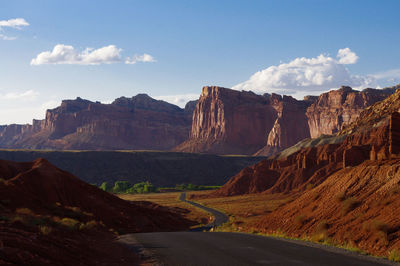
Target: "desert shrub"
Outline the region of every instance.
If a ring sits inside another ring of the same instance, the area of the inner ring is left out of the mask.
[[[307,219],[307,217],[303,214],[299,215],[294,218],[294,224],[300,227],[303,226],[303,225]]]
[[[26,215],[30,215],[30,216],[34,215],[34,212],[31,210],[27,208],[19,208],[17,209],[16,209],[15,213],[20,214]]]
[[[107,182],[103,182],[99,187],[101,189],[105,191],[110,192],[112,190],[112,186]]]
[[[389,191],[389,195],[391,196],[400,194],[400,186],[397,185],[397,186],[392,187]]]
[[[356,208],[360,205],[360,201],[352,197],[348,198],[343,201],[341,211],[342,215],[345,215]]]
[[[308,185],[307,183],[306,190],[310,190],[314,188],[315,185],[311,183],[309,183]]]
[[[40,226],[39,225],[39,230],[41,234],[46,235],[50,234],[51,233],[53,229],[51,227],[44,225]]]
[[[77,228],[77,226],[79,223],[79,221],[71,218],[64,218],[60,220],[59,223],[60,224],[65,227],[72,230]]]
[[[336,201],[339,202],[343,202],[346,198],[345,192],[342,192],[338,193],[335,197]]]
[[[363,226],[364,230],[368,230],[375,234],[375,236],[386,244],[388,244],[388,233],[390,229],[390,226],[384,222],[383,222],[380,220],[374,219],[376,220],[373,220],[369,223],[365,223]]]
[[[127,181],[116,181],[114,184],[114,186],[112,190],[115,193],[126,193],[127,191],[131,186],[131,184]]]
[[[388,257],[388,259],[396,262],[400,262],[400,250],[396,249],[394,249],[390,251]]]
[[[324,232],[328,230],[329,226],[329,225],[326,220],[323,220],[319,223],[318,224],[315,229],[315,232],[319,233],[320,232]]]
[[[373,220],[370,225],[370,229],[375,232],[381,232],[388,233],[389,229],[390,229],[389,225],[379,220]]]
[[[99,226],[99,223],[97,221],[93,220],[90,221],[85,223],[80,224],[79,229],[82,230],[89,230],[95,228]]]
[[[316,227],[314,231],[314,233],[311,238],[312,241],[317,242],[326,242],[330,241],[327,234],[327,231],[329,227],[329,225],[326,220],[322,220]]]

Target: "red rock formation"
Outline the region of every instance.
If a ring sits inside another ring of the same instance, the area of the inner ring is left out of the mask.
[[[161,101],[154,100],[143,93],[131,98],[120,97],[111,104],[103,104],[78,98],[74,100],[64,100],[60,107],[47,111],[45,120],[34,120],[32,125],[11,125],[4,128],[0,131],[0,146],[4,148],[26,148],[49,149],[77,149],[96,150],[107,149],[111,150],[120,149],[142,149],[167,150],[184,141],[189,133],[191,121],[191,114],[177,106]]]
[[[334,136],[304,141],[285,151],[274,159],[266,159],[255,165],[244,169],[221,188],[207,196],[226,196],[260,192],[268,194],[285,193],[291,200],[247,226],[249,230],[272,234],[278,233],[298,238],[303,237],[316,241],[327,242],[364,250],[374,255],[387,256],[390,251],[400,249],[400,222],[397,211],[400,207],[400,112],[400,88],[394,94],[364,110],[356,120]]]
[[[392,113],[390,112],[399,105],[400,89],[394,95],[364,111],[358,120],[352,126],[370,121],[374,121],[376,126],[363,127],[363,130],[359,130],[347,135],[343,142],[339,143],[314,146],[311,139],[308,145],[303,145],[306,147],[287,154],[287,156],[276,159],[266,159],[255,165],[244,169],[240,173],[233,177],[219,190],[213,193],[215,195],[226,196],[244,194],[263,191],[267,193],[278,192],[289,192],[295,190],[304,190],[308,184],[316,185],[322,183],[324,180],[335,172],[343,168],[356,166],[367,160],[378,160],[389,159],[400,154],[400,139],[399,135],[400,121],[400,114],[396,112]],[[381,113],[381,119],[377,124],[375,120],[370,120],[365,117],[374,117],[376,113]],[[349,130],[346,129],[330,139],[338,138],[343,139],[340,135]],[[387,109],[378,109],[383,106]],[[387,106],[396,106],[390,108]],[[369,116],[366,114],[373,114]]]
[[[306,114],[308,121],[310,131],[310,135],[313,139],[323,134],[331,135],[341,130],[342,128],[356,120],[363,109],[375,103],[384,99],[394,92],[395,88],[388,88],[384,90],[372,89],[366,89],[360,92],[358,91],[352,90],[352,88],[343,86],[338,90],[333,90],[329,92],[321,94],[316,102],[311,105],[307,110]]]
[[[302,101],[298,101],[289,96],[283,96],[283,99],[276,105],[276,109],[278,112],[278,117],[275,121],[274,125],[268,135],[267,141],[267,145],[255,153],[255,155],[268,156],[276,153],[295,144],[301,140],[310,137],[309,129],[305,112],[306,108],[313,102],[308,100]]]
[[[315,138],[323,134],[332,134],[338,131],[355,120],[364,108],[381,100],[394,92],[394,88],[388,88],[384,90],[366,89],[361,92],[355,91],[347,87],[325,93],[318,97],[312,96],[306,96],[302,102],[288,96],[272,95],[256,95],[250,92],[241,92],[219,87],[204,87],[199,101],[193,114],[192,130],[189,139],[174,149],[178,151],[229,154],[252,154],[264,156],[269,156],[293,145],[303,139],[311,137]]]
[[[174,149],[178,151],[215,153],[224,154],[252,154],[256,152],[266,144],[269,133],[272,151],[277,147],[294,144],[297,141],[308,136],[302,127],[306,126],[304,113],[307,106],[307,102],[298,101],[288,96],[283,97],[277,94],[269,95],[257,95],[251,92],[242,92],[220,87],[204,87],[198,103],[193,114],[193,119],[192,130],[189,139]],[[299,125],[302,125],[298,136],[290,135],[285,132]],[[294,114],[298,115],[300,109],[300,113],[296,119],[291,116]],[[296,123],[286,122],[285,118]]]

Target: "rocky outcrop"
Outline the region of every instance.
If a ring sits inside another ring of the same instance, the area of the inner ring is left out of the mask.
[[[316,138],[323,134],[334,134],[356,119],[364,108],[382,100],[394,92],[395,88],[388,88],[383,90],[373,89],[366,89],[360,92],[353,90],[349,87],[345,87],[325,93],[319,96],[306,96],[301,102],[289,96],[283,96],[272,94],[257,95],[251,92],[242,92],[220,87],[207,87],[203,88],[201,96],[193,113],[193,122],[189,140],[176,147],[176,151],[214,153],[221,154],[253,154],[263,156],[269,156],[277,153],[289,147],[306,138]]]
[[[309,128],[305,112],[308,106],[312,103],[313,99],[310,100],[306,99],[303,101],[298,101],[289,96],[283,96],[281,101],[277,102],[276,108],[278,115],[271,130],[268,135],[266,146],[255,153],[255,155],[260,155],[269,156],[295,144],[301,140],[310,137]]]
[[[271,144],[271,150],[275,150],[279,147],[293,144],[307,136],[306,130],[302,130],[297,136],[287,134],[288,131],[298,126],[307,127],[304,114],[306,107],[310,104],[306,101],[298,101],[288,96],[282,96],[275,94],[258,95],[251,92],[241,91],[242,92],[220,87],[209,87],[207,86],[203,88],[202,93],[193,114],[192,129],[188,140],[174,149],[178,151],[226,154],[253,154],[265,145],[268,139]],[[300,116],[292,117],[298,114],[300,112]]]
[[[395,91],[395,88],[387,88],[383,90],[375,89],[366,89],[360,92],[356,91],[349,87],[343,86],[339,90],[335,90],[322,94],[307,110],[306,114],[308,121],[310,131],[310,135],[313,139],[323,134],[331,135],[339,131],[347,125],[355,121],[363,110],[367,107],[377,102],[381,101],[390,95]]]
[[[59,107],[47,111],[45,120],[34,120],[32,125],[10,125],[0,129],[0,147],[5,148],[65,149],[106,150],[125,149],[140,149],[167,150],[186,140],[189,133],[192,115],[187,111],[169,103],[153,99],[144,93],[131,98],[122,97],[117,99],[111,104],[103,104],[78,98],[74,100],[64,100]]]
[[[328,138],[322,137],[320,141],[310,139],[299,144],[300,148],[291,148],[281,153],[286,155],[264,160],[257,164],[244,169],[240,173],[233,177],[219,190],[213,194],[223,196],[237,195],[257,192],[274,193],[302,191],[310,184],[314,186],[322,183],[327,177],[344,168],[357,166],[368,160],[386,160],[400,156],[400,117],[399,110],[400,89],[395,94],[363,111],[357,120],[335,136]]]

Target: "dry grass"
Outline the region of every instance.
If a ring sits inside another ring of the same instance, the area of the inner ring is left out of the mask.
[[[20,208],[16,209],[15,213],[20,214],[32,216],[35,215],[33,211],[27,208]]]
[[[133,201],[149,201],[163,206],[179,208],[185,209],[189,212],[184,215],[187,219],[198,222],[198,224],[206,224],[209,222],[210,216],[208,213],[193,206],[183,202],[179,200],[179,195],[180,197],[181,192],[171,192],[167,193],[160,193],[138,194],[122,194],[116,195],[124,200]]]
[[[345,215],[359,206],[361,202],[358,200],[352,197],[345,199],[342,203],[341,214],[344,215]]]
[[[224,226],[224,230],[239,231],[245,231],[249,229],[249,225],[253,222],[255,222],[262,216],[274,210],[278,207],[285,203],[291,198],[286,195],[278,194],[269,195],[265,194],[248,194],[238,196],[213,198],[195,199],[195,201],[207,206],[223,212],[230,216],[230,221]],[[188,196],[194,194],[196,195],[207,194],[203,192],[198,192],[192,192],[188,193]]]
[[[396,262],[400,262],[400,250],[396,249],[394,249],[390,251],[388,257],[388,259]]]
[[[79,221],[71,218],[64,218],[60,220],[59,224],[71,230],[73,230],[77,228],[79,224]]]
[[[294,224],[298,226],[299,227],[303,226],[307,219],[307,217],[303,214],[296,216],[294,220]]]
[[[50,234],[51,233],[53,229],[51,227],[44,225],[40,226],[39,225],[39,230],[41,234],[46,235]]]

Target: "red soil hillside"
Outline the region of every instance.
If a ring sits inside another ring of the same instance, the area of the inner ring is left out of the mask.
[[[219,190],[210,194],[210,196],[226,196],[260,192],[269,194],[285,192],[290,194],[293,200],[283,205],[251,225],[254,230],[269,233],[286,234],[293,237],[303,237],[318,241],[325,241],[361,249],[375,255],[387,256],[392,250],[400,250],[400,220],[397,212],[400,207],[400,92],[398,89],[393,95],[363,111],[357,120],[349,125],[335,136],[327,136],[303,141],[272,158],[264,160],[254,166],[246,168],[234,177]]]
[[[47,264],[61,263],[68,264],[81,260],[89,264],[119,265],[121,260],[109,261],[115,259],[116,254],[124,254],[125,258],[136,257],[113,242],[113,235],[109,231],[121,233],[138,232],[180,230],[188,228],[194,223],[182,218],[183,210],[163,207],[147,202],[127,202],[84,182],[70,174],[57,168],[44,159],[38,159],[30,163],[17,163],[0,160],[0,245],[1,249],[0,263],[9,262],[20,264],[31,260],[33,264]],[[107,248],[102,253],[101,248]]]
[[[279,208],[251,226],[257,230],[267,233],[275,233],[280,231],[293,237],[309,237],[313,240],[320,241],[328,241],[351,247],[356,247],[375,255],[387,256],[389,252],[395,249],[400,250],[400,221],[398,211],[400,207],[400,158],[372,161],[368,160],[357,166],[344,168],[331,175],[321,184],[312,189],[306,191],[293,201]]]
[[[246,168],[232,178],[220,189],[214,192],[213,195],[226,196],[260,192],[271,193],[290,192],[304,190],[309,184],[313,186],[322,183],[328,176],[341,169],[350,166],[355,166],[366,160],[373,159],[371,160],[390,158],[393,154],[397,154],[400,143],[400,139],[398,135],[398,131],[400,127],[400,116],[397,112],[393,114],[381,121],[381,125],[370,130],[355,133],[347,136],[343,142],[343,137],[333,137],[320,140],[323,142],[333,142],[333,144],[318,145],[314,147],[302,148],[285,157],[276,159],[266,159],[257,164]],[[303,143],[310,143],[310,140]]]

